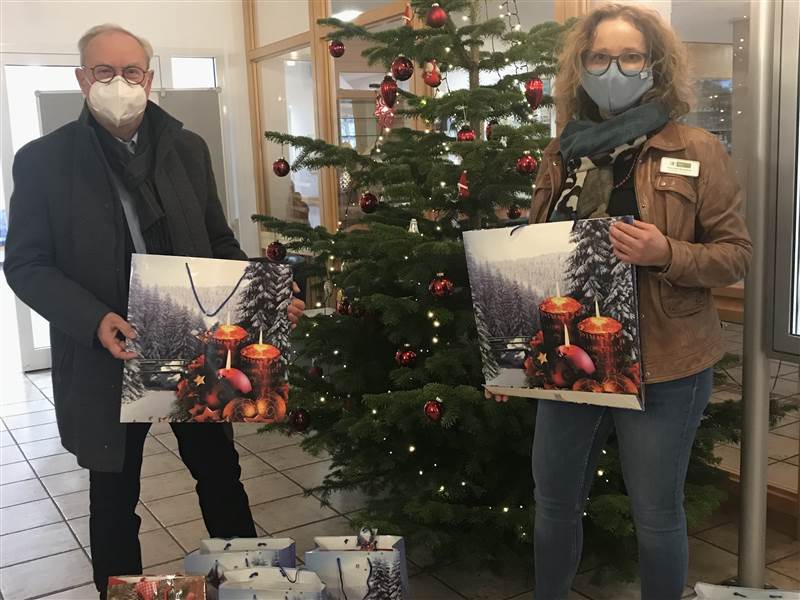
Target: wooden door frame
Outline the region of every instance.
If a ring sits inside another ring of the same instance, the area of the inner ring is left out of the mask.
[[[330,0],[307,0],[309,26],[308,30],[268,44],[259,46],[257,37],[256,0],[242,0],[248,88],[251,123],[251,139],[255,180],[257,213],[270,214],[270,201],[264,165],[264,134],[265,115],[261,114],[261,78],[258,63],[301,48],[310,47],[314,84],[313,88],[317,134],[320,139],[332,144],[339,144],[338,119],[338,88],[332,59],[328,53],[328,43],[325,37],[330,29],[317,24],[317,20],[330,16]],[[336,170],[331,167],[320,170],[320,199],[322,210],[322,225],[330,231],[336,231],[339,222],[338,203],[338,180]],[[363,13],[353,20],[354,24],[367,27],[403,17],[407,0],[393,0],[376,8]],[[561,22],[569,18],[586,14],[592,7],[592,0],[555,0],[555,20]],[[411,81],[411,92],[420,95],[427,94],[431,91],[422,82],[420,69],[415,69],[415,74]],[[417,21],[414,25],[418,27],[422,24]],[[419,127],[418,122],[410,126]]]

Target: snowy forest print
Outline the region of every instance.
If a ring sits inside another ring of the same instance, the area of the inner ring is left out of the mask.
[[[137,358],[126,362],[123,372],[121,422],[149,421],[239,421],[276,422],[285,418],[287,398],[286,368],[290,352],[288,306],[291,299],[292,272],[289,266],[259,261],[236,261],[150,255],[133,255],[127,318],[137,332],[137,338],[128,342],[129,349],[137,353]]]
[[[641,381],[638,304],[634,267],[623,263],[615,257],[610,243],[609,229],[615,218],[606,218],[465,232],[464,241],[483,368],[488,390],[503,394],[643,409],[643,386]]]

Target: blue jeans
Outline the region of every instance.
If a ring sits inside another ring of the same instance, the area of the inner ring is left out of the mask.
[[[713,387],[713,371],[708,369],[687,378],[646,386],[645,412],[552,401],[539,401],[533,448],[533,475],[535,483],[535,600],[566,600],[581,558],[583,538],[582,517],[601,451],[613,427],[617,436],[624,480],[631,503],[638,544],[642,600],[679,600],[688,572],[688,540],[684,506],[684,486],[690,454],[696,432]]]

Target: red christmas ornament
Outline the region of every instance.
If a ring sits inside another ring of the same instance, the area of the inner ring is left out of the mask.
[[[525,96],[532,110],[536,110],[540,106],[543,95],[543,83],[541,79],[537,77],[534,77],[525,83]]]
[[[394,107],[397,97],[397,83],[390,75],[386,75],[380,86],[380,95],[386,105],[390,108]]]
[[[367,214],[373,213],[378,208],[379,202],[378,198],[371,192],[367,191],[361,195],[359,202],[362,211]]]
[[[452,281],[442,273],[438,273],[434,279],[429,283],[429,292],[434,296],[438,298],[443,298],[451,295],[454,289],[454,285]]]
[[[433,3],[427,14],[426,21],[427,25],[434,28],[440,28],[447,22],[448,16],[446,12],[438,3]]]
[[[289,174],[290,170],[290,165],[283,156],[273,163],[272,167],[273,171],[276,175],[280,177],[284,177]]]
[[[430,400],[425,403],[424,408],[424,413],[430,420],[434,422],[438,422],[441,420],[443,411],[443,405],[441,401],[437,400]]]
[[[494,126],[498,124],[498,120],[490,120],[486,126],[486,137],[487,141],[492,139],[493,127]]]
[[[266,251],[267,257],[270,261],[275,262],[280,262],[284,260],[286,256],[287,252],[286,248],[280,241],[276,241],[269,244]]]
[[[311,379],[317,380],[322,378],[323,372],[322,368],[316,365],[312,365],[308,370],[308,377]]]
[[[384,129],[392,127],[394,120],[394,111],[385,104],[380,94],[376,94],[376,99],[375,113],[379,126]]]
[[[519,207],[513,204],[507,211],[507,215],[510,220],[514,220],[519,219],[521,215],[521,211]]]
[[[295,431],[302,432],[306,431],[310,424],[310,416],[307,410],[302,408],[298,408],[291,411],[289,415],[289,423]]]
[[[529,175],[533,173],[537,167],[537,161],[529,152],[525,152],[525,154],[517,160],[516,167],[517,171],[521,174],[525,175]]]
[[[399,81],[406,81],[413,75],[413,62],[404,56],[399,56],[392,62],[391,71],[394,77]]]
[[[339,58],[345,54],[345,45],[342,41],[338,40],[334,40],[330,42],[328,49],[331,56],[335,58]]]
[[[468,125],[463,125],[460,129],[457,134],[457,140],[463,142],[470,142],[475,141],[476,138],[474,130]]]
[[[434,88],[438,88],[442,81],[442,76],[436,59],[430,59],[424,62],[423,82],[427,85]]]
[[[415,364],[417,357],[417,352],[409,347],[407,347],[397,351],[395,355],[395,360],[399,366],[407,367],[411,367]]]
[[[458,194],[460,198],[465,199],[469,198],[470,194],[468,184],[467,170],[465,170],[461,173],[458,185]]]
[[[408,27],[413,27],[413,23],[414,15],[413,10],[410,4],[411,3],[407,3],[404,10],[403,17],[404,24]]]

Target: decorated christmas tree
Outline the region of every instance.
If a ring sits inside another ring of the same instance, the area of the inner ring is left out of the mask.
[[[377,32],[331,18],[331,55],[340,56],[351,38],[369,42],[364,58],[391,71],[383,80],[376,78],[376,116],[384,130],[369,154],[311,138],[266,132],[268,142],[293,146],[301,151],[292,165],[276,160],[274,176],[286,176],[290,170],[335,168],[365,216],[356,228],[345,216],[337,233],[257,215],[261,225],[286,237],[288,249],[312,253],[312,259],[296,268],[296,276],[323,279],[334,314],[303,319],[292,340],[297,354],[292,366],[289,431],[305,431],[304,449],[330,453],[333,466],[320,490],[324,497],[343,489],[363,492],[366,509],[356,518],[384,532],[406,536],[413,558],[435,561],[468,558],[482,565],[509,562],[529,571],[532,564],[533,489],[531,455],[536,401],[517,399],[501,404],[485,399],[479,349],[493,343],[493,337],[477,333],[461,235],[464,230],[520,224],[520,209],[530,203],[536,167],[551,136],[550,100],[543,82],[553,77],[562,25],[547,22],[528,29],[515,19],[515,2],[505,2],[504,17],[487,20],[483,2],[475,0],[414,0],[407,10],[406,26]],[[635,551],[633,525],[613,438],[604,452],[585,517],[586,552],[600,557],[601,563],[631,572]],[[718,404],[705,421],[692,464],[686,502],[691,523],[708,516],[721,502],[712,452],[714,442],[733,435],[734,410]],[[532,335],[535,323],[522,323],[521,289],[488,290],[485,302],[506,304],[507,323],[497,323],[498,330]],[[397,87],[421,68],[428,92],[418,96]],[[449,90],[447,76],[466,73],[467,89]],[[405,127],[391,127],[395,116],[404,118]]]

